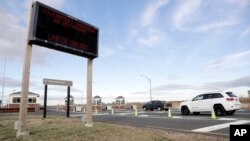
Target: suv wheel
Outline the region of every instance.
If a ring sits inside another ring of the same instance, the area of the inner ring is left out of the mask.
[[[181,109],[181,114],[184,115],[189,115],[190,113],[190,112],[187,106],[183,106]]]
[[[161,107],[157,107],[157,110],[160,111],[161,111]]]
[[[233,115],[235,112],[235,110],[231,110],[233,111],[228,111],[226,112],[228,116],[229,115]]]
[[[224,116],[226,113],[223,107],[224,106],[219,105],[215,105],[217,106],[214,106],[214,109],[216,116]]]

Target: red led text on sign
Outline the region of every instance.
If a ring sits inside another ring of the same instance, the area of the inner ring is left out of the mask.
[[[53,18],[54,23],[64,26],[66,28],[71,28],[79,32],[84,32],[82,33],[88,32],[95,33],[96,31],[95,29],[89,26],[85,25],[82,24],[82,23],[75,21],[68,17],[55,12],[49,9],[47,9],[43,7],[41,7],[42,9],[42,13],[47,15]]]
[[[29,33],[29,43],[38,45],[64,52],[89,58],[96,58],[98,55],[98,40],[99,30],[95,27],[89,24],[71,16],[52,8],[42,4],[36,1],[33,5],[32,13],[33,17],[31,27],[32,28]]]
[[[51,41],[52,41],[63,44],[64,45],[68,45],[76,48],[82,50],[88,50],[88,45],[87,45],[83,43],[78,42],[73,40],[70,40],[66,38],[59,35],[48,34],[48,40]]]

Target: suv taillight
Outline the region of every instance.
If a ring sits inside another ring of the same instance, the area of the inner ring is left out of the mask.
[[[234,98],[226,98],[227,101],[234,101]]]

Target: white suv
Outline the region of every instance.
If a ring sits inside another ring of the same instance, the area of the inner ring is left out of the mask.
[[[236,95],[235,95],[231,92],[227,92],[225,93],[211,93],[201,94],[197,96],[190,101],[186,101],[181,103],[180,106],[180,110],[182,115],[188,115],[191,113],[195,114],[199,114],[201,112],[211,112],[213,107],[214,110],[216,115],[220,116],[229,115],[233,115],[235,111],[240,109],[241,105]]]

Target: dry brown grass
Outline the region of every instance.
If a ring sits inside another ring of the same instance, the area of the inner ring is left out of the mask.
[[[94,127],[90,128],[85,127],[81,122],[80,118],[70,118],[51,116],[44,120],[41,116],[29,116],[28,121],[28,128],[30,135],[26,138],[15,138],[14,123],[18,117],[14,115],[10,116],[0,116],[0,140],[15,141],[24,141],[28,140],[33,141],[91,141],[151,141],[171,141],[169,140],[178,141],[198,141],[202,140],[206,141],[219,140],[229,140],[227,138],[208,136],[190,133],[182,133],[171,131],[167,131],[154,129],[133,127],[129,126],[105,123],[98,122],[94,124]]]

